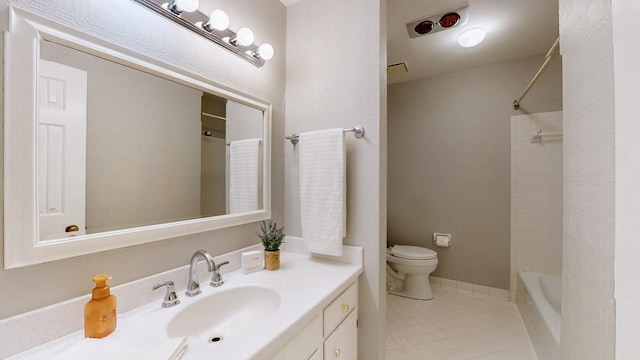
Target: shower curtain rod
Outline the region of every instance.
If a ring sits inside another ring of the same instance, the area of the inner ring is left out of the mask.
[[[521,94],[520,97],[513,101],[513,106],[514,110],[518,110],[520,107],[520,103],[524,98],[527,94],[532,86],[536,83],[539,78],[546,69],[550,63],[553,58],[558,54],[559,50],[559,36],[550,49],[547,53],[545,57],[545,61],[541,67],[528,85]]]

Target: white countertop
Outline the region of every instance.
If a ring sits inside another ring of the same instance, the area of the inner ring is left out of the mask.
[[[274,314],[266,320],[256,319],[255,326],[241,336],[228,337],[217,343],[202,342],[197,343],[188,337],[189,346],[182,360],[210,358],[235,360],[244,359],[268,359],[293,338],[310,321],[318,314],[338,295],[357,279],[362,270],[362,266],[283,251],[281,255],[281,268],[276,271],[264,270],[245,275],[238,270],[224,275],[225,284],[218,288],[208,286],[208,278],[200,278],[202,294],[192,298],[185,296],[183,291],[178,293],[181,303],[171,308],[162,308],[160,300],[118,315],[118,324],[115,332],[108,337],[110,341],[120,339],[157,339],[168,338],[166,328],[171,319],[185,307],[209,294],[247,285],[256,285],[270,287],[279,294],[281,299],[280,305]],[[83,331],[81,330],[8,358],[16,360],[51,358],[83,339]]]

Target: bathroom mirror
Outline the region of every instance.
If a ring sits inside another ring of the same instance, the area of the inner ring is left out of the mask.
[[[10,9],[10,31],[6,33],[5,54],[5,268],[12,268],[257,221],[270,217],[270,104],[247,95],[225,89],[186,72],[144,57],[18,9]]]

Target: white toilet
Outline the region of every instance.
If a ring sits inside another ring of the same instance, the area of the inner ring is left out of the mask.
[[[429,279],[429,274],[435,270],[438,263],[437,254],[435,251],[422,247],[402,245],[395,245],[387,250],[387,267],[388,273],[393,279],[403,280],[403,285],[400,289],[390,288],[389,293],[410,298],[422,300],[429,300],[433,298],[433,294]]]

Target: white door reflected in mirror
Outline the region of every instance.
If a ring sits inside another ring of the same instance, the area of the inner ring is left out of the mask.
[[[40,241],[85,234],[85,197],[86,151],[87,101],[87,72],[51,61],[39,60],[40,70],[38,82],[38,152],[37,156],[38,188],[38,209],[40,225]]]

